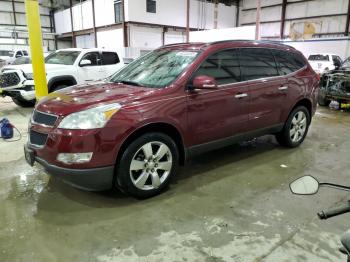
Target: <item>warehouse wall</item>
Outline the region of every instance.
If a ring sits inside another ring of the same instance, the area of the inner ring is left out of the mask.
[[[348,0],[318,0],[310,1],[288,0],[286,11],[286,20],[284,30],[286,38],[292,38],[303,39],[313,37],[336,36],[343,36],[345,31],[346,15],[348,7]],[[279,38],[280,36],[281,17],[282,7],[282,0],[262,0],[261,19],[261,38]],[[240,25],[251,25],[255,24],[256,16],[256,0],[244,0],[242,3],[242,7],[240,19]],[[310,28],[313,34],[307,34]],[[278,6],[266,7],[272,5],[276,5]]]
[[[338,54],[343,60],[349,57],[350,55],[350,39],[348,38],[344,38],[342,39],[318,39],[302,41],[285,41],[284,43],[286,44],[294,47],[300,51],[307,57],[311,54],[324,53]]]
[[[185,42],[184,28],[186,25],[186,0],[170,1],[172,0],[156,0],[156,13],[150,13],[146,12],[146,0],[125,0],[125,21],[128,22],[128,40],[129,46],[139,48],[142,52],[156,48],[164,44],[180,42]],[[124,37],[122,29],[115,29],[114,0],[95,0],[95,23],[97,28],[97,43],[98,47],[117,47],[124,46]],[[191,0],[190,15],[190,27],[201,29],[210,29],[214,28],[214,4],[196,0]],[[73,25],[74,31],[93,29],[92,1],[88,0],[80,4],[74,5],[72,9],[73,17]],[[218,28],[223,28],[234,27],[236,19],[236,7],[219,4],[217,24]],[[58,11],[54,14],[57,34],[71,33],[71,18],[70,9]],[[77,47],[94,47],[94,41],[91,41],[91,35],[86,35],[84,31],[84,35],[76,37],[76,43]],[[163,28],[169,26],[169,28]]]
[[[146,1],[134,0],[126,0],[125,13],[126,21],[141,22],[146,23],[166,25],[182,27],[186,27],[186,0],[181,0],[172,1],[166,0],[156,0],[156,13],[150,13],[146,12]],[[202,8],[203,2],[195,0],[190,0],[190,27],[194,28],[209,29],[214,28],[214,4],[210,3],[204,4],[204,11]],[[218,27],[220,28],[235,27],[236,6],[226,6],[222,4],[219,4],[218,11]]]
[[[28,36],[26,23],[25,8],[24,2],[20,2],[16,1],[14,4],[14,11],[11,1],[6,1],[0,0],[0,48],[4,49],[8,49],[12,50],[20,47],[23,48],[28,46]],[[52,33],[53,29],[50,19],[50,7],[40,5],[39,7],[43,37],[43,41],[44,49],[55,50],[55,39]]]

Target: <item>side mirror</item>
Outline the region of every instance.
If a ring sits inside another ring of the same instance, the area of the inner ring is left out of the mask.
[[[199,75],[201,76],[196,76],[193,80],[193,89],[215,89],[217,88],[217,84],[216,80],[212,77],[204,75]]]
[[[90,60],[84,59],[80,62],[79,66],[83,67],[86,66],[90,66],[92,64]]]
[[[290,183],[290,189],[293,194],[302,195],[312,195],[317,193],[319,188],[319,183],[314,177],[310,176],[303,176]]]

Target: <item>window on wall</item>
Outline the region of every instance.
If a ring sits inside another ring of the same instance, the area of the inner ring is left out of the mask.
[[[154,0],[146,0],[146,11],[149,13],[156,13],[156,1]]]
[[[118,23],[123,22],[123,12],[121,0],[117,0],[114,2],[115,16],[115,23]]]

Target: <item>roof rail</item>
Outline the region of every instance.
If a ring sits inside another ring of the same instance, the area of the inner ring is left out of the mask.
[[[247,40],[241,39],[243,40],[238,39],[236,40],[224,40],[211,42],[206,45],[221,44],[221,43],[238,42],[251,42],[262,43],[266,43],[278,45],[283,46],[287,46],[292,48],[295,49],[294,47],[287,45],[280,41],[266,40]]]

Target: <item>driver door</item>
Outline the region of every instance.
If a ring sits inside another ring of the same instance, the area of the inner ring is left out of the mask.
[[[84,55],[79,62],[78,73],[80,80],[80,82],[85,83],[102,79],[104,77],[102,65],[102,61],[101,56],[99,52],[89,52]],[[86,65],[82,65],[81,63],[84,59],[90,61],[90,64]]]
[[[202,145],[212,141],[215,144],[230,138],[242,132],[246,131],[249,117],[249,89],[246,84],[242,83],[237,49],[225,50],[209,55],[193,75],[190,84],[194,77],[201,75],[213,77],[216,81],[218,86],[216,90],[200,90],[188,91],[187,99],[188,107],[188,127],[192,134],[191,136],[193,145]]]

